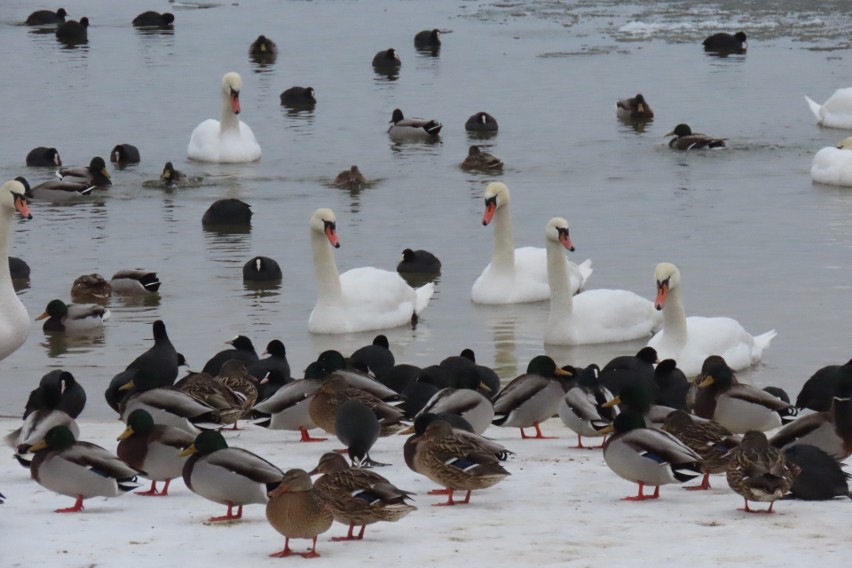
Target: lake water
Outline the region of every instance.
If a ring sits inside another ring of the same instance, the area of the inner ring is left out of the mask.
[[[250,336],[260,353],[270,339],[283,339],[295,375],[327,347],[348,353],[376,335],[311,336],[306,323],[316,297],[307,225],[314,208],[335,209],[342,246],[335,254],[340,271],[367,264],[393,270],[404,247],[434,251],[444,264],[436,292],[417,329],[388,330],[396,360],[425,366],[469,347],[504,377],[515,377],[541,351],[548,304],[485,308],[469,302],[470,287],[490,258],[492,230],[481,225],[484,185],[498,177],[511,188],[516,246],[543,246],[543,226],[554,214],[569,218],[576,262],[591,257],[595,270],[588,287],[624,288],[654,299],[653,267],[662,260],[679,264],[688,315],[732,315],[754,334],[774,328],[779,332],[760,367],[741,375],[759,385],[776,384],[796,393],[802,382],[819,366],[844,362],[850,357],[852,260],[852,190],[813,185],[809,173],[813,153],[850,133],[816,126],[802,95],[824,102],[836,88],[849,86],[849,13],[844,2],[719,2],[520,2],[380,1],[252,2],[198,5],[151,2],[146,8],[176,13],[174,33],[142,33],[129,25],[141,7],[91,0],[70,5],[70,18],[90,17],[89,44],[71,49],[20,24],[35,6],[29,2],[5,2],[0,13],[0,65],[4,98],[0,135],[0,180],[24,175],[34,184],[51,177],[50,169],[26,168],[24,156],[39,144],[58,148],[66,166],[84,165],[122,141],[138,145],[143,162],[113,172],[114,187],[74,206],[32,202],[33,221],[14,220],[9,253],[29,261],[33,279],[20,296],[34,318],[52,298],[70,299],[70,283],[81,274],[139,267],[157,271],[163,282],[159,298],[143,301],[112,297],[112,316],[100,338],[80,340],[46,336],[35,321],[27,344],[0,364],[0,415],[18,415],[34,383],[53,367],[72,371],[89,391],[88,418],[113,417],[101,396],[108,380],[151,344],[151,321],[163,318],[174,344],[196,370],[237,333]],[[185,153],[191,130],[205,118],[218,118],[220,78],[229,70],[242,74],[241,119],[252,127],[264,152],[257,164],[223,165],[189,162]],[[471,143],[462,126],[469,115],[482,109],[498,118],[501,132],[484,144],[507,165],[496,178],[458,169]],[[238,197],[254,206],[252,230],[242,235],[202,231],[200,219],[208,204],[221,197]],[[438,144],[395,144],[385,133],[393,108],[445,123]],[[725,151],[680,153],[669,150],[663,135],[680,122],[729,140]],[[258,291],[244,287],[240,267],[256,253],[279,261],[285,274],[280,288]],[[615,355],[636,352],[638,343],[545,350],[561,364],[604,363]],[[615,120],[614,101],[642,91],[658,118],[639,133]],[[748,55],[719,58],[705,55],[699,42],[712,32],[742,29],[750,35]],[[319,101],[313,112],[292,113],[278,104],[281,91],[293,85],[314,86]],[[166,161],[204,181],[198,188],[170,191],[151,187]],[[330,179],[354,163],[376,184],[355,193],[328,186]],[[394,81],[372,72],[372,55],[390,46],[399,50],[403,67]],[[281,54],[266,67],[249,61],[247,47],[262,32],[277,42]],[[446,30],[439,56],[416,53],[412,37],[427,27]]]

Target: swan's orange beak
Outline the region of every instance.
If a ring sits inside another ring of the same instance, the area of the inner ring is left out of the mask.
[[[564,248],[568,250],[573,252],[575,249],[569,236],[567,233],[560,232],[559,237],[560,242],[563,244]]]
[[[14,193],[14,204],[16,209],[24,219],[32,219],[32,215],[29,209],[26,197],[22,195]]]
[[[485,211],[483,215],[482,222],[483,225],[486,226],[491,222],[496,211],[496,202],[492,201],[486,201],[486,206]]]
[[[230,94],[232,111],[236,114],[240,114],[239,92],[232,90]]]
[[[657,288],[657,295],[655,301],[655,306],[657,310],[663,310],[669,289],[668,282],[658,283]]]
[[[340,246],[339,240],[335,230],[334,226],[328,223],[325,228],[325,234],[331,245],[335,247],[335,248],[339,248]]]

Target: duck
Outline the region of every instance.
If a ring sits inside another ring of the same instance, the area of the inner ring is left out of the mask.
[[[397,52],[393,47],[388,49],[379,51],[372,60],[372,65],[376,71],[397,71],[401,66],[401,61]]]
[[[416,48],[430,48],[441,47],[440,31],[437,29],[427,30],[429,29],[417,32],[414,37],[414,44]]]
[[[314,486],[308,473],[300,469],[291,469],[286,472],[277,487],[269,491],[269,500],[266,506],[266,517],[271,526],[285,537],[284,549],[268,556],[273,557],[284,557],[297,553],[305,558],[319,557],[316,544],[318,535],[326,532],[332,527],[334,516]],[[312,539],[312,547],[306,552],[296,553],[288,547],[290,538],[301,538]]]
[[[599,382],[600,368],[595,364],[591,364],[578,373],[576,384],[568,389],[558,404],[557,411],[560,418],[567,427],[577,434],[577,449],[586,449],[582,442],[582,437],[600,437],[605,435],[600,432],[608,428],[619,413],[619,409],[617,405],[606,407],[602,405],[614,399],[613,394]]]
[[[26,453],[29,448],[43,439],[49,430],[55,426],[64,426],[70,429],[75,436],[79,436],[79,429],[74,419],[71,415],[79,407],[73,399],[63,397],[62,387],[69,384],[61,380],[56,380],[61,374],[52,372],[44,377],[39,387],[31,393],[24,412],[22,425],[4,437],[4,442],[9,446],[15,449],[18,454]],[[85,393],[83,393],[83,405],[85,405]]]
[[[628,501],[640,501],[659,498],[661,485],[668,484],[682,483],[701,475],[701,457],[674,436],[661,430],[646,427],[644,417],[640,413],[625,409],[614,419],[611,429],[615,434],[604,444],[603,454],[606,465],[618,476],[628,481],[638,484],[638,495],[622,498]],[[643,493],[646,485],[655,487],[654,493],[650,495]]]
[[[250,127],[237,118],[241,110],[239,98],[242,86],[241,76],[234,72],[228,72],[223,76],[221,90],[221,111],[220,120],[208,119],[199,124],[192,133],[187,150],[188,158],[198,161],[220,163],[234,163],[253,162],[261,159],[261,149]]]
[[[278,53],[278,48],[275,42],[270,38],[262,34],[261,34],[249,45],[249,56],[255,59],[266,60],[274,60]]]
[[[559,368],[550,356],[540,355],[530,360],[525,373],[515,378],[502,389],[493,400],[493,407],[496,418],[492,423],[498,426],[520,428],[522,438],[545,439],[540,429],[539,423],[553,416],[557,412],[559,404],[565,393],[565,378],[571,377],[572,373]],[[523,429],[533,427],[536,432],[534,436],[527,435]]]
[[[333,185],[340,187],[344,187],[350,189],[361,189],[367,181],[360,171],[357,165],[353,165],[347,170],[342,171],[334,178]]]
[[[154,11],[146,11],[136,16],[132,21],[132,25],[135,27],[147,27],[172,28],[175,18],[174,14],[169,12],[161,13]]]
[[[280,485],[284,478],[284,472],[265,459],[245,449],[229,447],[225,439],[220,432],[213,430],[205,430],[198,434],[193,443],[178,454],[182,457],[189,456],[182,471],[182,477],[188,489],[204,498],[228,507],[227,513],[223,516],[211,517],[208,522],[228,521],[241,519],[244,504],[265,504],[269,501],[267,491]]]
[[[183,172],[175,169],[172,161],[167,161],[160,176],[160,184],[169,189],[178,188],[182,188],[191,186],[192,182],[188,176]]]
[[[407,248],[402,251],[402,256],[396,267],[397,272],[404,273],[440,273],[441,269],[441,261],[432,253],[428,251],[420,249],[414,250]]]
[[[805,99],[811,111],[814,115],[819,125],[836,128],[852,129],[852,87],[837,89],[827,101],[821,105],[806,96]]]
[[[43,182],[31,188],[26,178],[20,176],[14,179],[24,185],[26,197],[55,203],[68,203],[85,196],[89,195],[96,187],[96,186],[84,180],[76,181],[66,181],[71,179],[64,180],[56,178]]]
[[[626,290],[603,289],[588,290],[575,296],[568,274],[572,272],[563,250],[575,250],[569,235],[568,221],[563,218],[554,216],[545,227],[548,281],[550,289],[550,311],[544,334],[544,344],[577,345],[621,342],[649,337],[662,325],[662,317],[650,301]]]
[[[716,421],[734,433],[741,434],[751,430],[762,431],[772,430],[792,421],[797,416],[797,408],[762,390],[750,385],[739,383],[728,365],[722,362],[712,366],[707,373],[698,379],[698,390],[693,411],[699,417]]]
[[[486,172],[497,172],[502,171],[504,165],[502,160],[487,152],[482,151],[481,147],[477,145],[470,145],[467,157],[461,162],[460,167],[465,170],[476,170]]]
[[[653,111],[641,93],[631,98],[620,99],[616,103],[617,117],[622,120],[635,121],[647,121],[653,119],[654,115]]]
[[[55,34],[58,40],[68,43],[87,43],[87,30],[89,26],[89,18],[83,17],[78,21],[72,20],[64,21],[57,26]]]
[[[743,511],[750,513],[773,512],[774,502],[789,492],[795,478],[799,472],[799,467],[792,463],[787,463],[783,453],[770,445],[765,433],[755,430],[750,430],[744,434],[741,443],[731,451],[726,472],[728,484],[732,490],[744,498],[745,504]],[[770,502],[770,507],[765,511],[749,509],[748,501]]]
[[[391,125],[387,131],[391,138],[398,139],[433,139],[438,136],[442,128],[442,124],[434,119],[409,118],[405,118],[401,110],[397,108],[392,112]]]
[[[481,389],[488,392],[489,388],[480,381],[479,375],[474,367],[470,366],[460,369],[456,375],[456,386],[442,389],[436,392],[415,417],[425,413],[438,414],[446,413],[459,415],[470,424],[474,433],[481,434],[490,426],[495,416],[495,411],[492,402],[478,390]]]
[[[346,333],[397,327],[410,324],[414,325],[434,294],[435,284],[430,282],[416,289],[408,285],[398,273],[371,267],[356,268],[339,275],[330,246],[339,249],[340,244],[336,229],[336,217],[332,209],[320,208],[311,215],[310,229],[314,268],[318,290],[318,298],[309,318],[308,327],[310,332],[323,334]]]
[[[43,313],[34,319],[37,321],[45,319],[43,326],[43,332],[83,332],[103,329],[103,322],[108,319],[111,312],[99,304],[65,304],[61,299],[54,299],[48,303]]]
[[[734,434],[716,421],[698,419],[684,410],[675,410],[667,415],[662,425],[661,430],[674,436],[702,457],[701,466],[704,476],[700,485],[684,487],[688,490],[710,490],[710,475],[726,472],[731,452],[741,442],[741,437]]]
[[[244,264],[242,269],[243,279],[246,282],[259,282],[280,281],[282,278],[282,272],[280,266],[274,259],[264,256],[255,256]]]
[[[65,182],[75,182],[79,183],[83,182],[96,187],[106,187],[112,185],[110,174],[102,157],[96,156],[90,160],[89,166],[73,168],[63,168],[58,171],[60,179]]]
[[[503,304],[533,302],[548,300],[551,294],[548,277],[547,251],[543,248],[526,247],[515,249],[509,208],[510,198],[509,190],[505,183],[493,182],[486,185],[485,196],[485,210],[482,220],[483,227],[494,221],[494,236],[491,260],[474,283],[471,292],[471,298],[474,303],[489,304]],[[569,262],[568,267],[571,289],[575,291],[581,291],[592,272],[590,259],[579,265]]]
[[[374,376],[380,376],[389,371],[394,367],[396,361],[390,346],[387,336],[383,334],[377,334],[369,345],[362,346],[354,351],[349,358],[349,366],[355,367],[361,369]]]
[[[676,136],[669,141],[669,147],[677,150],[714,149],[726,147],[725,139],[717,138],[700,133],[693,133],[690,126],[684,123],[680,123],[673,130],[663,136]]]
[[[332,537],[333,541],[362,540],[366,526],[380,522],[396,522],[418,508],[410,504],[412,493],[398,488],[381,475],[369,470],[350,466],[340,454],[333,452],[327,452],[320,457],[318,464],[309,474],[313,475],[322,474],[314,483],[314,487],[327,507],[331,510],[335,521],[349,525],[348,534],[344,537]],[[355,526],[361,526],[358,536],[354,535]]]
[[[81,384],[77,381],[73,374],[62,369],[55,369],[45,374],[40,381],[38,387],[30,392],[22,418],[26,419],[31,412],[46,408],[50,409],[57,408],[65,412],[72,418],[77,418],[82,412],[85,407],[87,398],[85,390]]]
[[[295,86],[287,89],[280,94],[280,99],[281,105],[291,107],[312,107],[316,105],[317,101],[315,95],[315,89],[312,87],[305,87]]]
[[[122,165],[125,164],[139,163],[141,159],[139,151],[137,147],[131,144],[126,143],[122,143],[115,146],[110,153],[110,162]]]
[[[267,357],[247,364],[246,369],[248,374],[254,377],[262,379],[267,376],[272,370],[276,372],[276,380],[284,379],[282,385],[292,381],[290,365],[287,359],[285,346],[281,340],[273,339],[267,345],[262,355],[266,355]],[[264,400],[273,394],[271,391],[264,395],[264,390],[262,387],[259,400]]]
[[[202,372],[188,375],[175,383],[174,388],[212,410],[209,414],[212,422],[220,426],[233,425],[233,429],[237,429],[237,422],[256,401],[257,395],[257,389],[252,386],[253,391],[246,395],[222,381],[219,375],[215,376]],[[240,371],[245,375],[245,368],[239,360],[230,360],[222,368],[222,372],[238,376]]]
[[[818,151],[813,158],[811,169],[811,176],[814,182],[822,184],[852,187],[852,137],[847,137],[835,147],[825,147]]]
[[[653,347],[642,347],[635,355],[624,355],[616,356],[604,365],[598,380],[615,395],[619,394],[624,385],[640,382],[645,385],[648,390],[654,390],[654,382],[655,364],[659,363],[657,352]]]
[[[261,415],[254,421],[256,425],[267,428],[299,431],[301,436],[300,442],[315,442],[324,441],[328,438],[317,438],[310,436],[309,430],[317,427],[310,415],[310,405],[312,396],[322,384],[322,379],[328,374],[325,368],[321,363],[313,362],[305,370],[304,379],[295,380],[283,386],[267,399],[255,404],[253,410]]]
[[[638,382],[626,385],[622,388],[619,394],[609,401],[602,403],[603,408],[608,408],[619,404],[622,411],[629,410],[632,412],[642,415],[648,428],[660,428],[669,414],[675,410],[673,408],[655,404],[653,402],[653,392],[642,383]]]
[[[497,132],[499,128],[497,120],[491,114],[481,111],[470,116],[465,124],[465,129],[467,132],[486,133],[492,133]]]
[[[381,435],[386,436],[394,433],[400,429],[400,422],[405,417],[402,411],[366,391],[351,386],[341,374],[333,373],[324,379],[321,385],[314,393],[309,404],[310,417],[317,426],[332,435],[337,435],[336,426],[336,416],[341,405],[350,400],[355,400],[369,407],[378,419],[381,430]]]
[[[838,496],[852,498],[849,488],[849,474],[843,471],[843,464],[839,462],[817,447],[806,444],[799,444],[783,449],[786,462],[798,466],[800,470],[793,481],[789,494],[784,497],[805,500],[828,500]]]
[[[680,294],[681,276],[679,269],[673,264],[665,262],[656,265],[655,278],[657,291],[655,307],[663,313],[662,329],[648,342],[648,346],[655,348],[660,359],[675,359],[679,367],[688,378],[698,374],[705,359],[710,355],[721,355],[733,370],[741,370],[757,364],[777,333],[771,330],[757,336],[750,335],[737,320],[726,317],[686,317]]]
[[[3,183],[0,187],[0,360],[4,359],[13,353],[24,344],[29,334],[30,324],[30,317],[24,305],[16,294],[9,269],[8,252],[8,243],[11,230],[11,220],[16,210],[25,219],[32,219],[24,186],[20,181],[11,180]]]
[[[73,301],[80,303],[93,302],[104,302],[110,298],[112,294],[112,287],[108,281],[101,275],[96,273],[86,275],[82,275],[73,281],[70,293]]]
[[[230,390],[235,395],[240,411],[236,418],[242,418],[248,415],[250,410],[257,401],[259,393],[257,386],[257,379],[247,373],[246,364],[238,360],[229,360],[224,363],[214,379],[218,383]],[[233,429],[238,429],[235,420]]]
[[[133,269],[123,269],[114,273],[109,281],[112,291],[122,294],[140,294],[157,293],[162,283],[155,272],[139,268]]]
[[[57,513],[69,513],[82,511],[84,499],[95,497],[117,497],[138,487],[137,478],[138,472],[100,446],[84,441],[77,441],[74,433],[66,426],[59,425],[51,428],[43,439],[29,448],[29,452],[34,454],[30,467],[31,477],[40,485],[54,492],[76,498],[76,502],[72,507],[56,510]]]
[[[705,51],[709,52],[726,53],[745,53],[748,47],[746,32],[739,31],[732,35],[728,33],[722,32],[714,34],[704,39],[702,43]]]
[[[59,24],[64,23],[68,14],[64,8],[60,8],[56,11],[46,10],[38,10],[31,13],[27,18],[25,22],[26,25],[42,25]]]
[[[226,198],[214,201],[205,212],[202,217],[202,225],[208,227],[217,226],[236,227],[234,226],[250,227],[252,214],[251,206],[241,200],[234,198]]]
[[[39,146],[33,149],[26,155],[26,165],[30,167],[62,167],[62,160],[56,148]]]
[[[223,364],[232,359],[236,359],[248,365],[257,362],[259,358],[251,341],[247,336],[239,335],[224,342],[233,347],[220,351],[208,360],[203,367],[202,372],[215,376],[220,370]]]
[[[819,412],[828,411],[831,407],[837,382],[840,376],[841,368],[845,368],[843,372],[852,374],[852,358],[843,365],[829,365],[820,368],[805,382],[797,396],[795,406],[800,409],[810,409]]]
[[[783,449],[794,445],[805,444],[818,447],[836,460],[844,460],[852,454],[852,398],[852,368],[843,365],[838,372],[838,379],[835,384],[833,400],[828,411],[810,413],[802,416],[784,426],[768,440],[772,446]]]
[[[121,420],[126,424],[130,414],[140,408],[147,411],[153,418],[155,423],[178,428],[195,435],[199,430],[194,423],[209,424],[219,426],[223,421],[221,411],[197,400],[174,386],[163,386],[158,378],[145,372],[139,372],[117,390],[128,391],[132,389],[132,393],[118,403],[118,410]]]
[[[118,443],[116,453],[119,459],[151,480],[151,488],[147,491],[138,491],[135,495],[148,496],[167,496],[171,480],[181,476],[187,458],[178,455],[186,448],[194,444],[195,436],[181,429],[168,426],[155,424],[151,414],[141,408],[135,410],[128,415],[126,429],[117,437]],[[165,482],[163,488],[158,492],[157,481]]]
[[[400,402],[401,398],[397,392],[381,383],[364,370],[352,367],[338,350],[328,350],[323,352],[317,357],[317,361],[325,371],[327,375],[335,374],[343,377],[350,386],[363,390],[384,401],[393,404]]]

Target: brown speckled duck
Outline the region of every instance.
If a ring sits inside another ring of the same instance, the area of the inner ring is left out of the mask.
[[[335,423],[338,409],[345,402],[349,400],[356,400],[366,405],[374,411],[381,427],[380,435],[385,436],[395,433],[400,429],[400,422],[404,417],[404,412],[363,390],[350,386],[345,378],[337,374],[332,374],[324,380],[319,389],[314,393],[309,406],[310,417],[316,425],[330,434],[336,435]]]
[[[740,443],[740,438],[715,421],[698,419],[682,410],[675,410],[666,417],[662,426],[662,430],[673,435],[695,452],[702,457],[701,468],[704,474],[701,485],[696,486],[684,487],[688,490],[705,490],[710,489],[709,478],[711,474],[725,473],[730,457],[730,451]]]
[[[269,493],[269,501],[266,508],[266,517],[273,528],[286,537],[283,550],[269,555],[272,557],[285,557],[296,553],[306,558],[320,557],[316,549],[317,536],[329,530],[333,522],[333,515],[314,487],[308,473],[300,469],[291,469],[285,473],[279,485]],[[288,547],[290,538],[301,538],[312,539],[312,547],[308,552],[297,553]]]
[[[750,513],[761,512],[772,513],[774,502],[789,492],[795,478],[799,471],[799,467],[792,463],[788,464],[782,452],[770,445],[764,433],[757,431],[750,431],[745,433],[739,446],[732,452],[727,469],[727,480],[730,487],[745,499],[745,506],[742,510]],[[751,510],[747,503],[751,501],[771,502],[767,511]]]

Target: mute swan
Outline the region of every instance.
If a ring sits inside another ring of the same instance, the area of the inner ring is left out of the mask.
[[[754,338],[736,320],[725,317],[686,317],[680,296],[680,272],[674,264],[664,262],[657,265],[655,273],[657,290],[656,307],[663,312],[663,327],[647,344],[657,350],[659,359],[675,359],[679,367],[688,378],[698,375],[705,359],[711,355],[721,355],[733,370],[740,370],[755,364],[760,360],[762,353],[777,334],[774,329]]]
[[[492,182],[485,189],[485,212],[483,216],[482,224],[487,225],[494,219],[494,237],[491,261],[472,286],[471,297],[473,302],[485,304],[507,304],[542,301],[551,298],[547,270],[547,255],[544,248],[526,247],[515,249],[509,210],[509,189],[504,183]],[[569,272],[571,291],[575,293],[582,288],[592,272],[590,259],[579,265],[568,261],[566,268]]]
[[[828,127],[852,129],[852,87],[835,90],[833,94],[822,106],[806,96],[805,97],[811,111],[817,120],[818,124]]]
[[[325,207],[314,211],[310,221],[311,241],[318,292],[317,302],[309,318],[309,330],[314,333],[344,333],[396,327],[412,323],[426,307],[434,291],[434,283],[429,283],[415,290],[406,283],[397,273],[370,267],[355,268],[339,275],[331,249],[325,240],[335,248],[340,246],[336,230],[336,218],[334,212]]]
[[[209,119],[199,124],[192,133],[187,152],[189,158],[200,161],[235,163],[257,161],[261,156],[261,150],[250,127],[239,120],[237,116],[240,112],[239,97],[242,83],[239,74],[230,71],[223,76],[221,93],[222,97],[221,120]]]
[[[812,162],[811,175],[814,182],[825,184],[852,187],[852,137],[848,137],[840,142],[837,147],[825,147],[817,152]]]
[[[574,250],[569,236],[567,220],[558,217],[550,220],[545,229],[547,249],[547,267],[551,295],[550,312],[544,337],[545,344],[576,345],[626,341],[649,336],[661,325],[661,318],[650,301],[628,291],[603,289],[589,290],[575,296],[565,275],[567,260],[562,249]]]
[[[32,219],[27,203],[24,186],[18,181],[12,180],[4,183],[0,188],[0,360],[4,359],[22,346],[28,336],[30,328],[30,317],[25,307],[16,294],[11,279],[8,260],[8,239],[10,231],[10,221],[15,209],[26,219]]]

